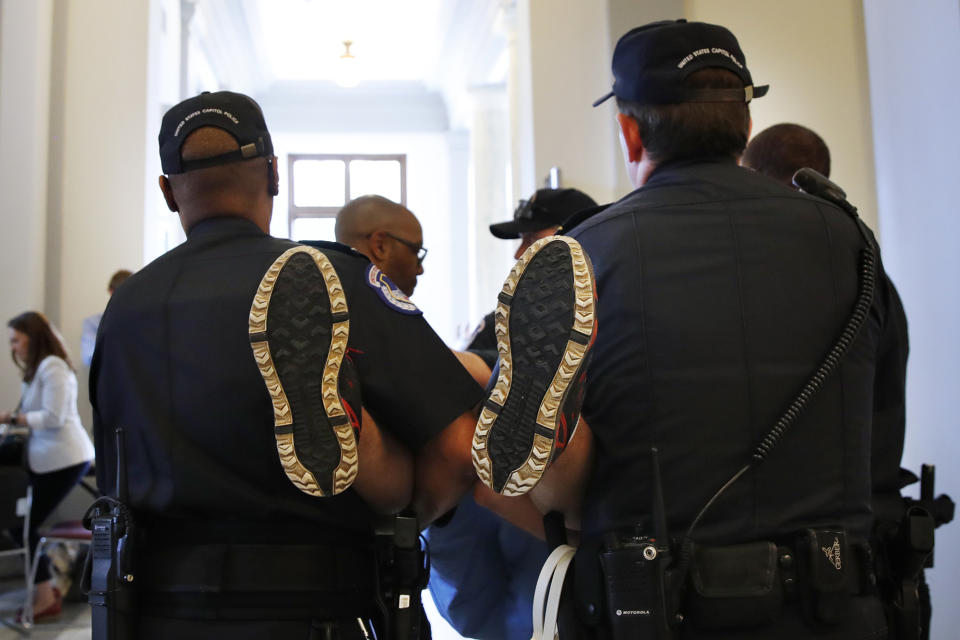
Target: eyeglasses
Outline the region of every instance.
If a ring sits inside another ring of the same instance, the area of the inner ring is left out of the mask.
[[[422,264],[428,252],[427,248],[399,237],[385,231],[384,234],[402,244],[412,251],[417,258],[418,264]]]

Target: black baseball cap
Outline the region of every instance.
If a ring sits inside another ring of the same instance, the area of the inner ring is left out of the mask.
[[[577,189],[568,188],[564,189],[540,189],[528,200],[521,200],[514,213],[513,220],[489,225],[492,235],[502,239],[518,239],[521,233],[538,231],[551,227],[561,226],[569,217],[582,210],[597,206],[596,202],[590,197]]]
[[[273,155],[272,141],[259,105],[251,98],[243,94],[226,91],[206,92],[183,101],[168,110],[162,120],[159,138],[161,165],[164,174],[178,174],[198,169],[261,157],[269,157]],[[215,156],[186,162],[182,161],[180,152],[183,141],[196,129],[210,126],[225,130],[235,138],[240,146],[238,150]]]
[[[678,20],[656,22],[632,29],[618,40],[613,56],[612,67],[614,78],[613,90],[593,103],[594,107],[614,96],[626,100],[643,104],[674,104],[688,102],[748,102],[767,93],[770,85],[754,86],[744,55],[735,36],[725,27],[706,23]],[[744,89],[686,89],[683,81],[692,73],[705,68],[723,68],[735,73],[743,82]]]

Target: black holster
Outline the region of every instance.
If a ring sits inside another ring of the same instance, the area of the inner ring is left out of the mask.
[[[377,575],[379,604],[384,621],[384,634],[380,640],[417,640],[430,637],[429,626],[422,609],[421,591],[426,587],[429,575],[429,557],[421,548],[418,523],[414,516],[400,516],[395,518],[392,530],[377,535]]]
[[[887,609],[891,631],[898,640],[919,640],[928,637],[930,612],[929,593],[924,577],[923,570],[933,551],[935,522],[929,511],[915,504],[907,509],[899,524],[884,530],[878,543],[878,572],[880,576],[879,586]]]
[[[873,542],[878,588],[886,609],[891,638],[899,640],[924,640],[929,637],[931,609],[929,590],[925,580],[924,569],[933,567],[936,528],[953,520],[955,508],[953,500],[947,495],[934,496],[934,466],[924,464],[921,469],[920,499],[880,493],[874,496],[875,511],[878,515]],[[901,489],[916,482],[918,476],[905,469],[900,469]]]
[[[860,580],[860,560],[849,543],[844,529],[838,528],[808,529],[801,533],[795,545],[798,564],[799,589],[805,615],[809,624],[815,628],[840,624],[850,609],[850,599]]]

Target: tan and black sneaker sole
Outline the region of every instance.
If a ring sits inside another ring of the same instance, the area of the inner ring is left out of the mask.
[[[568,403],[581,401],[578,393],[569,393],[585,367],[588,352],[595,334],[595,301],[592,265],[576,240],[565,236],[552,236],[536,241],[518,260],[504,284],[495,313],[495,330],[498,340],[499,374],[482,408],[474,434],[472,454],[474,466],[481,481],[498,493],[509,496],[522,495],[535,486],[553,457],[558,435],[565,414],[579,414],[579,407],[570,407]]]
[[[356,435],[344,409],[339,389],[340,372],[349,337],[349,317],[346,297],[334,267],[323,253],[311,247],[297,246],[278,257],[263,277],[250,310],[249,337],[255,358],[273,403],[276,445],[281,464],[289,480],[304,493],[315,496],[329,496],[343,492],[352,484],[359,470]]]

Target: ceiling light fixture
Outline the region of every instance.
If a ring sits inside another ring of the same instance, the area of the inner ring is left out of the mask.
[[[344,52],[340,57],[336,73],[336,82],[340,87],[351,88],[356,86],[359,82],[359,75],[356,57],[350,53],[350,48],[353,43],[351,40],[343,40]]]

